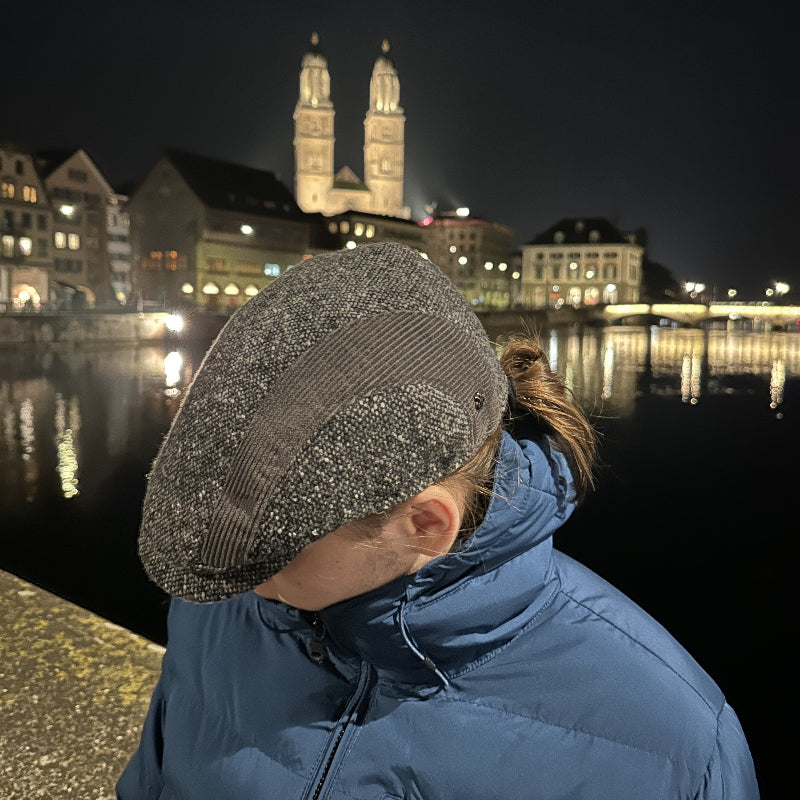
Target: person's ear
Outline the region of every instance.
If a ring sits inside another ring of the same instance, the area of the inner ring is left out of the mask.
[[[462,516],[459,504],[454,496],[442,486],[432,484],[409,501],[409,513],[407,518],[411,526],[409,545],[419,554],[416,570],[429,561],[450,551],[454,544],[460,529]]]

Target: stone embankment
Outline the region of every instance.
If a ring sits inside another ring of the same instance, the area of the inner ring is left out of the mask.
[[[91,311],[76,313],[10,313],[0,314],[0,347],[26,344],[41,345],[65,344],[72,345],[88,343],[107,344],[157,344],[167,339],[209,340],[213,338],[227,319],[226,315],[203,313],[177,315],[161,311],[131,312],[101,312]],[[179,331],[172,330],[176,315],[182,317],[183,328]]]
[[[29,800],[33,798],[74,798],[82,800],[113,800],[115,783],[136,748],[153,689],[159,676],[164,648],[14,576],[0,570],[0,796],[5,800]]]

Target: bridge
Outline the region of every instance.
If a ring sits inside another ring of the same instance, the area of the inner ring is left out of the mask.
[[[757,303],[695,304],[616,304],[604,306],[600,314],[601,319],[609,323],[632,320],[643,317],[657,317],[671,320],[684,325],[699,326],[710,320],[727,320],[735,322],[739,320],[751,320],[769,328],[800,327],[800,306],[783,306]]]

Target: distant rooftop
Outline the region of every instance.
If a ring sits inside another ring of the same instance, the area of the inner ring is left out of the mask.
[[[166,152],[166,156],[205,205],[215,209],[296,219],[307,218],[297,205],[292,194],[286,186],[275,177],[274,173],[170,148]]]
[[[630,243],[635,241],[630,234],[625,234],[604,218],[595,218],[584,217],[580,218],[564,218],[546,230],[538,234],[527,244],[534,245],[550,245],[556,243],[572,244],[607,243]],[[559,233],[564,236],[557,243],[556,238]]]

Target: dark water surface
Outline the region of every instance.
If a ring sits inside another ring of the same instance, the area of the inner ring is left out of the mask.
[[[673,633],[717,681],[740,716],[753,752],[764,798],[771,797],[793,764],[788,747],[796,740],[787,723],[795,716],[797,662],[794,653],[796,567],[788,545],[796,532],[800,419],[800,334],[765,334],[630,327],[543,332],[552,365],[563,375],[602,433],[598,490],[556,536],[556,546],[593,568],[640,604]],[[163,644],[167,598],[144,577],[136,556],[136,540],[145,475],[203,353],[203,347],[0,349],[0,567]]]

